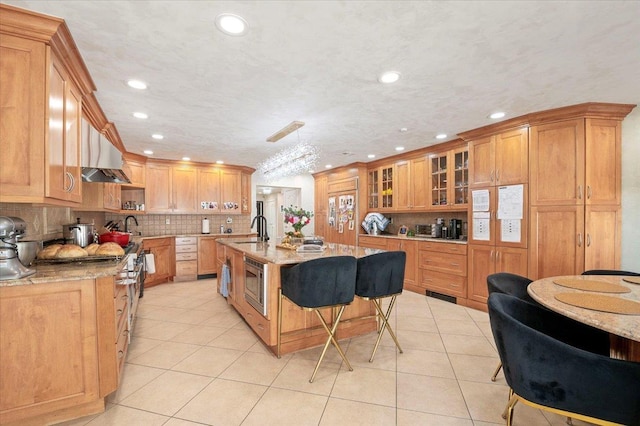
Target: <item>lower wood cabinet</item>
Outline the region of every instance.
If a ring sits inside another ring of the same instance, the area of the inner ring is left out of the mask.
[[[458,298],[466,298],[467,288],[467,245],[461,244],[438,242],[418,242],[418,281],[416,285],[419,289],[431,291]]]
[[[145,287],[147,287],[173,280],[175,273],[175,237],[168,237],[166,238],[157,238],[145,239],[143,243],[144,249],[154,255],[155,270],[155,274],[147,274],[145,277]]]
[[[175,281],[180,281],[193,280],[197,279],[198,253],[197,237],[175,237]]]
[[[202,275],[217,274],[217,252],[216,247],[217,245],[216,240],[220,237],[210,236],[205,236],[203,237],[198,237],[198,248],[197,271],[197,275]]]
[[[416,249],[418,242],[414,240],[407,240],[396,238],[387,238],[386,251],[404,251],[406,255],[405,273],[404,282],[408,289],[416,284],[417,267],[416,266],[417,251]]]

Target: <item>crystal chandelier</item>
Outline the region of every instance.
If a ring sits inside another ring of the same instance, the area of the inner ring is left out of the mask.
[[[319,156],[318,149],[314,146],[304,142],[302,143],[297,143],[293,148],[285,149],[262,162],[258,166],[258,172],[263,175],[265,181],[270,182],[283,177],[305,173],[314,168]]]

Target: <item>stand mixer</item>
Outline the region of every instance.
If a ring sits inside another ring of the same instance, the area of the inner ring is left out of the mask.
[[[35,274],[35,270],[23,266],[19,259],[18,255],[17,240],[25,234],[26,230],[26,224],[23,219],[16,217],[0,216],[0,280],[17,279],[23,278]]]

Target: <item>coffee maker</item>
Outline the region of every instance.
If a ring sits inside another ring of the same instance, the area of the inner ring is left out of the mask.
[[[25,234],[26,230],[26,224],[24,220],[16,217],[0,216],[0,280],[19,279],[33,274],[37,271],[25,267],[20,261],[18,255],[17,240]]]
[[[455,240],[459,240],[460,238],[463,234],[462,224],[462,220],[458,219],[451,219],[449,225],[449,238]]]

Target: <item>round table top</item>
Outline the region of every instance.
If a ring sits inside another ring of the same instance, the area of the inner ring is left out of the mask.
[[[640,303],[640,285],[624,281],[623,276],[582,275],[578,276],[563,276],[563,278],[578,280],[600,281],[615,284],[629,288],[631,292],[614,294],[579,290],[559,285],[553,281],[561,277],[551,277],[533,281],[528,287],[528,292],[532,298],[544,306],[558,313],[584,323],[625,338],[640,342],[640,315],[617,314],[578,307],[561,302],[554,297],[559,293],[584,293],[599,294],[631,300]]]

